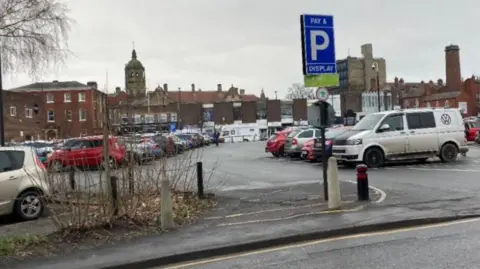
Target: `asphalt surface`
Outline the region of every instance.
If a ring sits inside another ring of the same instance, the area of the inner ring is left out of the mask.
[[[253,252],[207,260],[156,268],[171,269],[175,268],[196,269],[239,269],[244,268],[248,269],[259,268],[291,269],[295,268],[310,269],[327,268],[364,269],[382,269],[387,268],[406,269],[417,268],[428,269],[453,268],[457,269],[464,268],[479,268],[480,258],[477,253],[480,249],[480,230],[479,219],[461,222],[421,227],[369,234],[363,234],[334,239],[323,240],[281,247],[274,249]]]

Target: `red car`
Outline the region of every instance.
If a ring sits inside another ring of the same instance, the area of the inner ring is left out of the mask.
[[[478,121],[467,121],[463,124],[465,124],[465,129],[466,137],[467,141],[475,141],[475,138],[477,134],[480,130],[480,122]]]
[[[283,131],[277,132],[270,137],[267,141],[265,149],[265,152],[270,152],[275,157],[279,157],[284,155],[284,147],[288,134],[290,134],[293,130],[289,129]]]
[[[313,153],[313,148],[315,143],[315,139],[311,139],[303,144],[301,156],[301,159],[310,161],[311,162],[316,160],[316,158]]]
[[[108,165],[112,168],[114,168],[121,164],[125,159],[125,147],[118,144],[117,142],[117,138],[113,136],[109,138],[109,152],[110,158],[107,163],[103,161],[103,136],[89,136],[75,139],[69,146],[54,151],[48,158],[46,163],[48,167],[55,171],[62,171],[66,167],[96,167]]]

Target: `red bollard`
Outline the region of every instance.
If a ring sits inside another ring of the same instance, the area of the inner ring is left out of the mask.
[[[368,201],[369,199],[369,192],[368,173],[367,175],[368,168],[366,165],[362,164],[358,165],[357,165],[356,169],[357,173],[357,190],[358,200],[361,201]]]

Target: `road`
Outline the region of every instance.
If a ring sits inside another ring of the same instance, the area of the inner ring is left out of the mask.
[[[162,269],[184,268],[189,269],[247,269],[260,268],[291,269],[298,268],[307,269],[330,268],[359,269],[392,268],[401,269],[420,268],[424,269],[455,268],[479,268],[480,258],[477,253],[480,249],[480,219],[471,219],[462,221],[410,228],[367,234],[362,234],[308,242],[303,243],[215,258],[164,267]]]

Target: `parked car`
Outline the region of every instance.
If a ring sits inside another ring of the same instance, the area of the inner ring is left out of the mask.
[[[480,121],[465,121],[464,124],[465,128],[465,132],[467,141],[475,141],[475,138],[478,131],[480,131]]]
[[[475,138],[475,142],[478,144],[480,144],[480,131],[478,131]]]
[[[325,134],[326,141],[325,142],[326,147],[325,148],[326,156],[327,160],[331,155],[332,157],[332,150],[333,140],[337,137],[348,131],[351,127],[342,127],[344,128],[339,128],[331,129],[327,130]],[[323,154],[321,137],[317,138],[315,138],[314,141],[312,151],[312,158],[319,161],[322,161],[322,154]]]
[[[176,154],[176,148],[175,143],[172,137],[168,137],[167,135],[158,134],[151,137],[153,140],[163,152],[165,154],[170,156]]]
[[[301,159],[303,160],[307,160],[312,162],[316,160],[315,156],[313,154],[313,148],[315,143],[315,139],[311,139],[304,143],[302,148]]]
[[[265,152],[270,152],[275,157],[277,157],[284,156],[285,152],[284,150],[285,144],[287,137],[293,130],[286,130],[284,131],[280,131],[275,133],[267,140],[265,148]]]
[[[46,206],[45,197],[49,196],[51,192],[46,178],[45,167],[38,158],[35,150],[31,147],[23,147],[0,147],[0,215],[7,215],[13,213],[25,220],[31,220],[36,219],[42,215]]]
[[[296,130],[292,132],[289,134],[285,143],[285,153],[287,156],[294,157],[300,157],[302,152],[302,148],[304,143],[312,139],[320,136],[320,130],[318,129],[311,128],[309,129],[302,129]]]
[[[189,149],[193,149],[194,147],[193,139],[190,135],[186,134],[177,134],[176,136],[181,140],[185,142],[187,144],[187,148]]]
[[[68,147],[63,147],[60,149],[54,151],[47,159],[47,166],[54,171],[63,171],[65,167],[96,167],[105,168],[107,165],[114,169],[120,165],[125,161],[125,147],[117,143],[118,139],[112,136],[108,138],[109,144],[109,159],[104,161],[103,150],[103,136],[89,136],[87,137],[77,138],[75,142]]]
[[[124,138],[123,138],[118,140],[119,145],[123,145],[125,148],[125,159],[130,163],[142,164],[152,160],[156,157],[161,157],[162,153],[161,149],[152,141],[149,139]]]
[[[178,154],[180,154],[183,153],[186,149],[187,151],[188,147],[187,142],[181,139],[177,136],[172,134],[173,135],[169,135],[172,139],[174,143],[175,147],[175,152]]]

